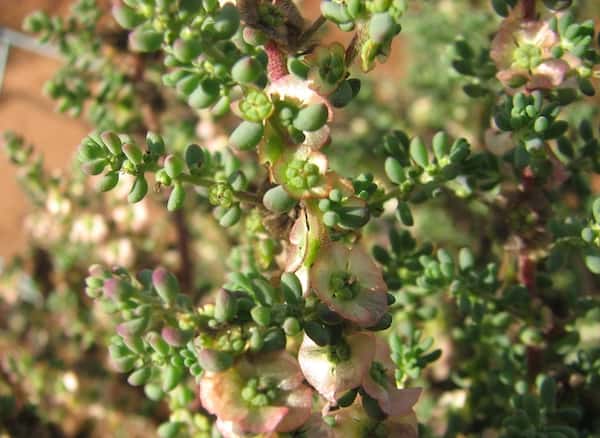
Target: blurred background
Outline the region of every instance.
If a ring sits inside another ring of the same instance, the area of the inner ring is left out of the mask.
[[[49,168],[65,167],[70,160],[77,144],[88,132],[89,128],[83,120],[70,117],[55,111],[55,105],[50,98],[42,93],[43,84],[52,77],[61,64],[59,59],[44,56],[12,46],[9,51],[8,60],[4,74],[4,82],[0,91],[0,131],[11,130],[20,132],[31,142],[37,145],[44,156]],[[7,258],[15,254],[25,246],[26,237],[22,227],[28,204],[16,182],[16,168],[4,156],[0,163],[0,183],[4,200],[4,210],[0,218],[0,257]],[[39,9],[52,13],[64,15],[68,12],[72,0],[21,0],[21,1],[0,1],[0,27],[20,31],[23,20],[27,15]]]

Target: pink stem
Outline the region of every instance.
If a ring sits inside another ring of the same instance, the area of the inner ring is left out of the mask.
[[[264,47],[266,53],[268,57],[267,71],[270,82],[273,82],[279,79],[288,74],[287,64],[285,58],[283,54],[276,44],[272,41],[268,41]]]

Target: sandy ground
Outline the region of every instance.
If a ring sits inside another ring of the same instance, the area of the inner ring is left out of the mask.
[[[0,131],[13,130],[22,134],[43,153],[49,169],[62,167],[68,162],[77,144],[88,131],[88,127],[80,120],[73,119],[54,111],[54,103],[42,94],[42,86],[60,65],[57,61],[11,47],[4,84],[0,94]],[[0,189],[3,199],[0,217],[0,257],[11,256],[24,246],[27,237],[21,227],[29,204],[17,186],[15,168],[7,161],[5,153],[0,153]],[[64,13],[70,1],[61,0],[0,0],[0,25],[18,30],[24,17],[29,13],[37,9],[43,9],[52,13]]]

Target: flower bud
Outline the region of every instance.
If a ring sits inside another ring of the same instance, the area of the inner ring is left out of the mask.
[[[277,327],[272,327],[265,333],[264,338],[264,344],[261,351],[267,352],[281,350],[285,348],[286,344],[286,337],[284,332],[281,328]]]
[[[294,208],[298,201],[290,196],[287,192],[283,187],[279,185],[272,188],[267,191],[263,197],[263,203],[266,208],[270,211],[275,213],[282,214],[287,212]]]
[[[146,340],[150,345],[155,352],[161,356],[165,357],[168,356],[170,350],[169,346],[165,340],[156,332],[151,332],[146,336]]]
[[[104,169],[108,163],[105,158],[100,158],[85,162],[81,165],[83,172],[89,175],[97,175],[101,173]]]
[[[303,325],[306,335],[318,345],[321,346],[325,346],[331,342],[331,335],[328,329],[324,326],[315,321],[305,321]]]
[[[184,77],[177,82],[176,87],[177,92],[183,96],[188,97],[199,85],[203,77],[195,74],[191,74]]]
[[[258,325],[263,326],[267,326],[271,323],[271,319],[272,315],[270,307],[261,306],[257,306],[252,309],[250,313],[252,318]]]
[[[334,2],[328,1],[322,1],[320,6],[322,15],[337,24],[351,22],[352,18],[348,11],[346,6],[342,4]]]
[[[165,395],[160,386],[154,383],[149,383],[144,386],[144,392],[147,398],[153,401],[160,401],[164,396]]]
[[[127,379],[129,384],[133,386],[139,386],[144,385],[148,381],[151,376],[151,368],[147,367],[142,368],[138,369],[131,373]]]
[[[257,60],[249,56],[247,56],[240,59],[236,62],[232,68],[231,73],[233,80],[241,84],[247,84],[255,82],[259,77],[264,70],[261,64]]]
[[[217,321],[222,322],[227,322],[232,320],[236,316],[237,312],[237,302],[230,292],[224,289],[220,289],[217,293],[215,303],[214,316]]]
[[[400,32],[400,27],[387,12],[374,14],[371,18],[369,24],[369,36],[371,40],[378,44],[384,44]]]
[[[183,206],[186,192],[181,183],[175,183],[174,187],[170,194],[167,205],[167,210],[171,212],[179,209]]]
[[[143,160],[143,153],[141,149],[136,145],[131,143],[127,143],[122,146],[122,150],[130,161],[137,166],[138,165],[142,164]]]
[[[135,180],[132,186],[128,196],[128,201],[131,203],[136,203],[142,200],[146,195],[148,191],[148,184],[144,176],[140,174]]]
[[[175,388],[183,379],[184,375],[184,371],[183,367],[171,365],[167,365],[166,369],[162,372],[162,388],[164,392],[169,392]]]
[[[227,369],[232,366],[233,362],[233,356],[227,352],[210,349],[203,349],[197,352],[197,356],[198,362],[203,369],[210,372],[216,372],[223,371]]]
[[[338,211],[339,217],[339,222],[338,220],[340,226],[349,229],[355,229],[359,228],[363,226],[369,221],[370,217],[370,213],[368,207],[344,207]]]
[[[106,192],[111,190],[117,185],[119,180],[119,176],[118,172],[110,172],[105,175],[98,183],[97,189],[102,192]]]
[[[169,305],[173,304],[177,295],[180,291],[179,284],[175,276],[162,267],[159,267],[152,272],[152,282],[155,289],[162,300]]]
[[[161,331],[161,335],[164,341],[171,346],[176,347],[181,347],[185,345],[188,340],[186,335],[178,328],[170,326],[165,326]]]
[[[262,139],[264,132],[264,127],[262,124],[245,121],[242,121],[232,133],[229,139],[230,144],[237,149],[245,151],[255,148]]]
[[[131,284],[125,281],[115,278],[109,278],[104,281],[103,286],[103,292],[105,297],[113,300],[118,301],[125,300],[132,296],[135,290]]]
[[[142,315],[142,316],[128,320],[117,325],[116,330],[119,335],[124,338],[132,336],[138,336],[144,332],[148,326],[149,322],[149,318],[148,315]]]
[[[188,104],[196,109],[200,109],[207,108],[218,100],[219,96],[219,83],[213,79],[205,79],[200,83],[188,97]]]
[[[294,336],[298,334],[301,330],[301,327],[299,322],[296,318],[292,317],[287,317],[289,318],[286,318],[283,324],[283,329],[287,336]]]
[[[405,226],[410,226],[414,225],[414,220],[408,203],[403,201],[399,201],[397,207],[396,211],[396,215]]]
[[[133,29],[144,21],[144,17],[136,12],[135,10],[127,6],[120,0],[115,1],[111,10],[113,16],[115,20],[119,25],[125,29]]]
[[[122,148],[122,143],[118,135],[111,131],[105,131],[99,136],[104,144],[109,150],[113,155],[119,155],[122,151],[121,146]]]
[[[173,45],[173,53],[176,58],[180,61],[184,63],[188,63],[197,57],[201,52],[202,54],[203,49],[198,39],[185,40],[180,38],[175,41]]]
[[[163,41],[163,34],[156,31],[149,27],[141,26],[143,27],[137,27],[134,31],[129,34],[129,46],[133,51],[142,52],[152,52],[156,51],[160,48]]]
[[[125,357],[113,358],[112,361],[117,371],[125,373],[131,371],[134,367],[137,360],[136,356],[123,356]]]
[[[403,167],[397,159],[392,157],[388,157],[385,161],[384,167],[386,174],[391,181],[396,184],[400,184],[406,180],[405,172]]]
[[[411,158],[415,161],[416,164],[423,168],[427,167],[429,163],[429,159],[427,149],[424,143],[419,137],[414,137],[411,142],[409,148]]]
[[[220,225],[226,228],[234,225],[238,222],[241,217],[241,209],[239,205],[240,204],[236,204],[231,207],[220,217],[219,222]]]
[[[174,438],[179,436],[185,423],[178,421],[170,421],[161,424],[157,429],[157,433],[160,438]]]
[[[236,33],[240,23],[240,16],[237,7],[230,3],[226,3],[221,9],[215,18],[214,28],[217,34],[220,39],[229,39]]]
[[[157,155],[163,155],[165,152],[165,144],[163,138],[159,135],[153,132],[148,132],[146,138],[146,142],[149,150],[152,154]]]
[[[344,394],[337,400],[337,404],[341,407],[347,407],[351,405],[354,401],[355,400],[358,393],[358,389],[356,388],[350,390]]]
[[[320,103],[318,104],[313,104],[303,108],[299,111],[293,121],[293,126],[300,131],[309,131],[307,132],[315,131],[324,126],[328,118],[328,110],[325,104]]]
[[[448,137],[446,133],[441,131],[434,135],[432,142],[433,151],[436,158],[439,161],[446,157],[450,151],[450,143]]]
[[[185,161],[187,166],[190,171],[201,166],[204,160],[204,153],[201,147],[195,144],[191,144],[186,147],[184,154]]]
[[[252,27],[246,26],[243,30],[242,35],[244,42],[252,46],[257,46],[266,44],[267,39],[266,35],[261,31]]]
[[[165,169],[163,168],[164,169],[160,169],[156,172],[155,177],[156,182],[164,186],[170,186],[172,183],[172,181]]]
[[[354,95],[351,85],[348,81],[343,81],[339,86],[329,97],[329,99],[332,105],[337,108],[342,108],[349,104],[352,99],[353,99]]]
[[[302,286],[297,276],[294,273],[286,272],[281,275],[281,284],[280,286],[283,292],[285,299],[288,304],[293,305],[297,304],[302,298]]]

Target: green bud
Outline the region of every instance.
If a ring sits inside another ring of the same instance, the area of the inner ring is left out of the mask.
[[[400,32],[400,27],[388,13],[384,12],[375,14],[371,17],[368,28],[369,32],[369,38],[378,44],[383,44],[390,40],[398,33]]]
[[[165,303],[170,305],[174,303],[177,295],[180,291],[179,284],[175,276],[162,267],[159,267],[152,272],[152,282],[155,289],[160,297]]]
[[[201,109],[209,107],[219,99],[219,82],[213,79],[205,79],[200,83],[188,97],[188,104],[196,109]]]
[[[230,137],[229,140],[232,146],[240,150],[250,150],[256,147],[263,137],[264,132],[264,128],[263,124],[244,121],[243,120],[233,132]]]
[[[143,27],[137,27],[134,31],[129,34],[129,46],[133,51],[142,52],[152,52],[157,51],[161,47],[163,40],[163,34],[156,31],[149,27],[141,26]]]
[[[146,138],[146,142],[149,150],[152,154],[157,155],[163,155],[165,152],[165,144],[163,138],[157,134],[152,132],[148,132]]]
[[[165,395],[160,386],[156,384],[152,383],[151,383],[144,385],[144,392],[147,398],[153,401],[157,401],[161,400],[164,396]]]
[[[496,13],[501,16],[503,17],[507,17],[509,13],[509,8],[506,2],[506,0],[492,0],[492,6]]]
[[[240,220],[241,216],[241,209],[239,205],[240,204],[236,204],[231,207],[220,217],[219,222],[220,225],[226,228],[234,225]]]
[[[114,364],[117,371],[124,373],[131,371],[134,367],[137,360],[136,356],[123,356],[125,357],[113,358],[112,360]]]
[[[154,351],[161,356],[165,357],[169,356],[170,348],[167,342],[157,333],[151,332],[146,336],[146,340]]]
[[[264,345],[264,339],[262,335],[259,330],[253,330],[251,334],[250,340],[249,343],[250,349],[255,352],[261,351]]]
[[[122,151],[121,147],[122,143],[120,139],[116,133],[109,131],[101,133],[100,137],[105,146],[106,146],[113,155],[119,155]]]
[[[221,96],[214,105],[211,110],[212,115],[217,118],[222,117],[228,114],[230,110],[231,103],[231,99],[227,96]]]
[[[386,174],[391,181],[396,184],[400,184],[406,180],[405,172],[403,167],[397,159],[392,157],[388,157],[385,161],[384,165]]]
[[[271,322],[272,315],[271,311],[269,307],[261,306],[255,306],[251,311],[251,317],[258,325],[263,326],[268,326]]]
[[[297,276],[294,273],[286,272],[281,275],[281,287],[282,291],[287,303],[293,305],[298,303],[302,298],[302,286]]]
[[[126,156],[133,164],[138,165],[142,164],[143,160],[143,153],[141,149],[136,145],[131,143],[127,143],[122,146],[122,149]]]
[[[164,168],[160,169],[156,172],[155,177],[156,182],[164,186],[169,186],[173,183],[171,179]]]
[[[148,191],[148,184],[144,176],[140,174],[135,180],[132,186],[128,196],[128,201],[131,203],[136,203],[142,200],[146,195]]]
[[[411,158],[421,167],[424,168],[428,166],[429,162],[428,152],[426,147],[422,140],[418,137],[414,137],[411,142],[409,148]]]
[[[321,5],[321,13],[328,19],[338,24],[350,22],[353,20],[347,9],[344,5],[335,2],[329,1],[322,1],[320,7]]]
[[[174,187],[169,196],[167,206],[167,210],[171,212],[179,209],[183,206],[185,198],[186,193],[183,185],[179,183],[175,183]]]
[[[189,144],[186,148],[184,153],[185,161],[189,170],[191,171],[194,169],[201,167],[204,159],[204,154],[202,148],[195,144]]]
[[[341,407],[347,407],[353,404],[354,400],[355,400],[358,393],[358,389],[356,388],[350,390],[344,394],[337,400],[337,404]]]
[[[302,79],[307,79],[309,71],[309,66],[296,57],[288,57],[287,66],[289,71],[294,75]]]
[[[203,50],[202,46],[198,39],[194,39],[188,40],[179,39],[174,42],[173,47],[173,53],[176,59],[184,63],[188,63],[196,58]]]
[[[399,201],[396,212],[397,216],[400,220],[405,226],[410,226],[414,225],[413,217],[408,203],[403,201]]]
[[[116,327],[116,330],[119,335],[123,337],[138,336],[144,332],[147,328],[149,323],[149,318],[147,314],[121,323]]]
[[[247,84],[255,82],[263,72],[263,66],[252,57],[248,56],[243,57],[236,62],[232,68],[231,73],[233,80],[241,84]]]
[[[222,39],[229,39],[236,33],[240,24],[240,16],[237,7],[230,3],[226,3],[221,9],[215,18],[214,28],[217,33],[217,36]]]
[[[106,159],[102,158],[98,158],[90,161],[84,162],[81,166],[83,172],[89,175],[97,175],[101,173],[104,169],[108,163]]]
[[[332,105],[337,108],[341,108],[344,107],[350,103],[354,96],[354,93],[349,81],[343,81],[340,85],[329,97],[329,99]]]
[[[230,292],[224,289],[220,289],[217,293],[215,303],[214,316],[217,321],[222,322],[227,322],[232,320],[236,316],[237,312],[237,302]]]
[[[289,317],[284,320],[283,326],[284,332],[285,332],[287,336],[294,336],[298,334],[301,330],[301,327],[299,322],[296,318],[292,317]]]
[[[297,114],[293,121],[293,126],[298,130],[311,132],[319,129],[324,126],[328,118],[328,110],[325,104],[320,103],[318,104],[313,104],[301,109]]]
[[[435,157],[439,161],[446,157],[450,151],[450,147],[451,145],[449,141],[448,137],[446,133],[442,131],[436,133],[432,140],[432,144]]]
[[[164,168],[167,173],[171,178],[175,179],[183,173],[185,166],[184,161],[177,155],[168,155],[164,162]]]
[[[151,375],[151,368],[147,367],[142,368],[138,369],[129,375],[128,379],[128,383],[133,386],[140,386],[146,384],[149,379]]]
[[[162,372],[162,388],[164,392],[169,392],[173,390],[183,379],[184,375],[184,370],[182,367],[170,365],[167,365],[166,369]]]
[[[197,352],[197,356],[198,362],[203,369],[210,372],[218,372],[223,371],[227,369],[232,366],[233,362],[233,356],[227,352],[209,349],[203,349]]]
[[[285,348],[286,344],[286,337],[284,332],[282,328],[276,327],[271,327],[264,336],[264,344],[261,351],[267,352],[281,350]]]
[[[183,422],[175,421],[170,421],[161,424],[157,430],[158,436],[161,438],[175,438],[179,436],[182,431],[184,424]]]
[[[177,82],[176,87],[177,92],[181,95],[186,97],[191,95],[194,90],[198,87],[203,77],[195,74],[191,74],[184,77]]]
[[[549,126],[549,122],[547,118],[543,116],[539,116],[536,120],[534,124],[534,128],[535,132],[540,133],[542,133],[547,130]]]
[[[317,345],[321,346],[325,346],[331,342],[331,335],[328,329],[324,326],[315,321],[305,321],[303,325],[306,335],[310,337]]]
[[[280,214],[286,213],[296,206],[298,202],[297,200],[291,197],[283,187],[279,185],[272,188],[267,191],[263,197],[263,204],[269,211]]]
[[[137,26],[144,22],[144,17],[136,12],[135,10],[127,6],[121,2],[115,2],[113,6],[111,11],[113,16],[115,20],[119,25],[125,29],[133,29]]]
[[[110,172],[105,175],[100,181],[97,187],[99,191],[106,192],[111,190],[118,184],[119,178],[119,172]]]

